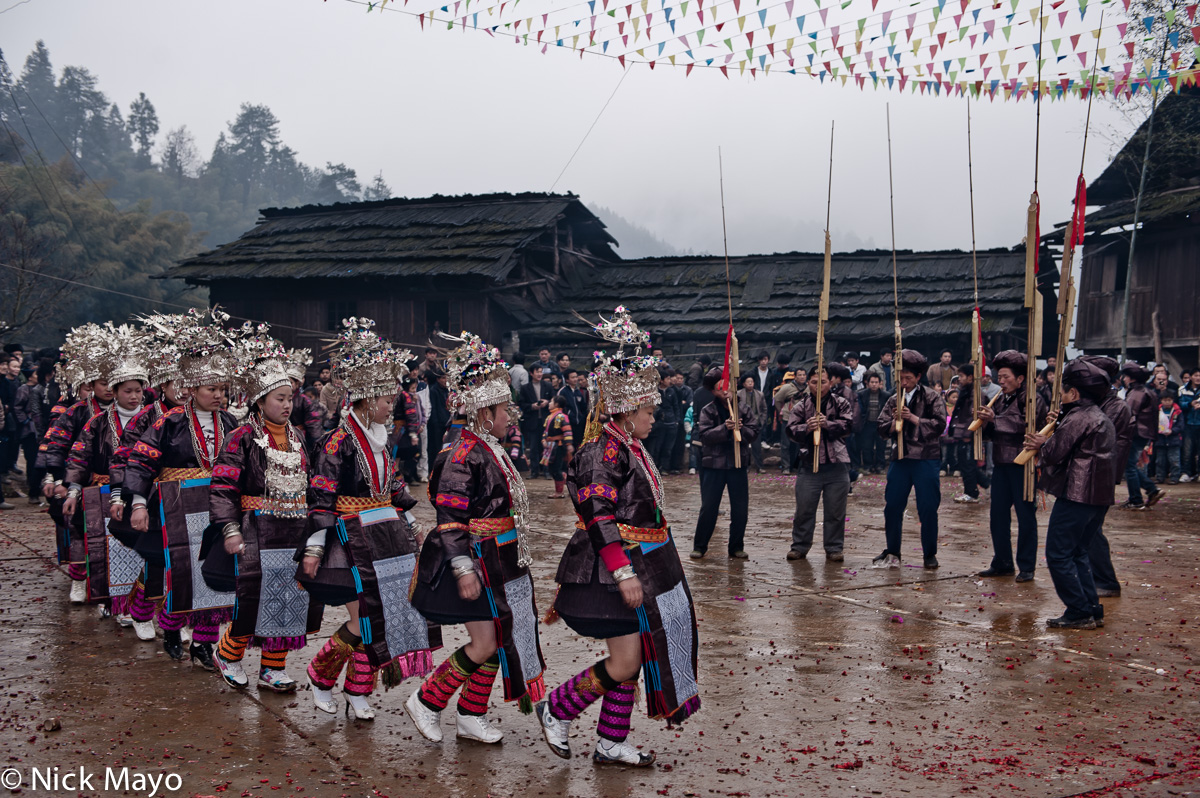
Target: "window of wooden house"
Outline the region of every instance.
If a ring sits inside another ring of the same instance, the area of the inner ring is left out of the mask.
[[[357,304],[356,300],[332,300],[327,303],[327,329],[334,331],[341,330],[343,320],[353,316],[357,316]]]
[[[1126,253],[1113,253],[1105,256],[1102,269],[1101,293],[1108,294],[1124,291],[1128,276],[1128,262]]]
[[[458,331],[450,332],[450,304],[448,300],[426,300],[425,305],[425,316],[428,334],[438,331],[454,334]]]

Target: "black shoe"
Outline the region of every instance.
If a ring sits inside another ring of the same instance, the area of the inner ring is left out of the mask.
[[[935,556],[930,555],[924,558],[924,569],[935,569],[939,568],[939,563]]]
[[[1017,583],[1021,583],[1031,581],[1034,579],[1034,573],[1031,571],[1022,571],[1016,576],[1015,581]]]
[[[163,650],[174,660],[183,660],[183,653],[181,637],[179,630],[164,630],[163,635]]]
[[[206,670],[215,672],[216,668],[213,658],[213,653],[212,644],[208,643],[199,643],[192,642],[189,648],[189,657],[193,665],[198,664]]]
[[[794,550],[789,550],[786,556],[786,559],[792,561],[799,560],[803,560],[807,558],[807,552],[802,552],[792,549]]]
[[[1162,498],[1166,495],[1166,491],[1159,489],[1148,495],[1145,505],[1148,508],[1152,507]]]
[[[1096,629],[1097,625],[1094,618],[1090,617],[1075,619],[1070,619],[1064,615],[1057,618],[1054,618],[1047,621],[1047,627],[1052,628],[1079,629]]]
[[[994,567],[990,567],[977,573],[977,576],[984,577],[995,577],[1013,575],[1016,571],[1013,569],[998,569]]]

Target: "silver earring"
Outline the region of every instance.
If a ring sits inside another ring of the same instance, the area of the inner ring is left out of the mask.
[[[624,423],[623,428],[628,436],[632,438],[634,430],[636,426],[632,421],[628,421]]]
[[[484,420],[484,432],[491,435],[494,424],[493,419],[489,418]]]

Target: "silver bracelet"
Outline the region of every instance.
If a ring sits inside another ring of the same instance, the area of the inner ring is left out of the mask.
[[[631,579],[636,578],[632,565],[627,564],[613,571],[612,576],[617,583]]]
[[[72,487],[68,489],[67,494],[67,498],[78,498],[81,494],[81,489]]]
[[[465,566],[453,568],[453,572],[456,578],[462,578],[463,576],[475,574],[475,570],[473,565],[469,566]]]
[[[324,547],[318,546],[308,546],[303,550],[304,557],[314,557],[318,559],[322,559],[325,551]]]
[[[231,522],[224,525],[222,532],[224,539],[229,539],[236,536],[241,536],[242,533],[239,525],[235,523]]]

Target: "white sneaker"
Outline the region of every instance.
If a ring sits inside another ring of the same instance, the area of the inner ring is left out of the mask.
[[[99,604],[98,607],[98,616],[100,620],[106,619],[112,617],[111,609],[103,604]]]
[[[979,499],[976,497],[972,497],[966,494],[962,494],[954,498],[954,502],[959,503],[967,504],[968,503],[978,503]]]
[[[540,722],[545,740],[552,751],[561,758],[570,759],[571,755],[568,738],[570,722],[557,719],[550,712],[548,702],[540,702],[536,707],[536,713]]]
[[[185,626],[180,631],[181,641],[185,646],[190,644],[192,640],[192,635],[193,633],[191,628]]]
[[[82,604],[87,602],[87,588],[86,581],[82,580],[76,581],[72,580],[69,598],[71,604]]]
[[[227,684],[236,689],[243,689],[247,687],[248,683],[248,678],[240,661],[229,661],[225,660],[217,653],[212,657],[219,673]]]
[[[115,618],[119,626],[126,628],[133,626],[133,618],[128,614],[117,614]]]
[[[294,693],[297,689],[298,685],[285,670],[262,668],[260,672],[258,683],[259,689],[267,689],[279,693]]]
[[[413,692],[403,706],[420,734],[432,742],[442,742],[443,736],[440,726],[440,713],[432,710],[422,703],[419,698],[420,688]]]
[[[656,756],[653,752],[647,754],[638,751],[636,747],[625,742],[616,742],[600,739],[593,754],[593,761],[597,764],[623,764],[638,767],[646,767],[654,763]]]
[[[347,701],[345,709],[346,716],[362,721],[373,721],[375,718],[375,713],[367,701],[365,696],[354,695],[343,693]]]
[[[456,712],[456,724],[458,737],[489,744],[499,743],[503,738],[503,733],[492,725],[485,716],[466,715]]]
[[[1189,483],[1193,481],[1193,478],[1187,474],[1183,474],[1180,478],[1180,483]]]
[[[312,681],[310,676],[309,680],[310,686],[313,696],[315,707],[320,711],[333,715],[337,714],[336,704],[333,699],[332,691],[320,687]]]
[[[689,468],[689,472],[688,470],[689,475],[696,475],[698,471],[694,468]]]
[[[133,629],[139,640],[146,641],[151,641],[155,639],[156,634],[154,624],[152,620],[142,621],[131,620]]]

